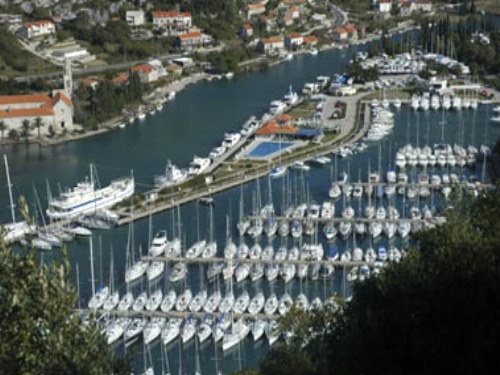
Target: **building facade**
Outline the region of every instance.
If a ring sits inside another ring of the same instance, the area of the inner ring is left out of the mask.
[[[50,21],[46,20],[37,21],[26,23],[18,30],[18,35],[25,39],[31,39],[39,37],[47,36],[55,33],[56,29],[54,24]]]
[[[43,125],[40,129],[41,134],[60,133],[65,130],[69,131],[74,130],[73,117],[73,106],[70,98],[63,93],[59,91],[51,94],[42,95],[28,95],[0,96],[0,120],[3,121],[7,128],[6,134],[12,130],[16,130],[19,134],[23,129],[23,123],[26,119],[32,128],[37,118],[42,120]]]

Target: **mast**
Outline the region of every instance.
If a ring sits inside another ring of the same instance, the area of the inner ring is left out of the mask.
[[[9,193],[9,197],[11,210],[12,222],[16,224],[15,215],[15,205],[13,201],[12,191],[12,187],[10,179],[9,169],[8,164],[7,157],[4,153],[5,170],[6,168],[7,184]]]
[[[90,237],[89,240],[90,252],[91,278],[92,292],[92,296],[96,295],[95,294],[95,287],[94,268],[93,250],[93,246],[92,237]]]

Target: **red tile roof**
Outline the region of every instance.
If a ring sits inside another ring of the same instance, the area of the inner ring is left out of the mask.
[[[201,33],[199,32],[191,32],[189,33],[183,34],[178,37],[182,40],[197,38],[201,38]]]
[[[128,81],[128,74],[124,73],[122,73],[112,79],[112,83],[119,84],[123,83],[127,81]]]
[[[244,28],[247,30],[252,30],[252,26],[251,25],[247,23],[248,24],[244,24],[243,27]]]
[[[36,21],[25,23],[23,26],[27,28],[30,28],[34,26],[38,26],[37,27],[50,24],[54,24],[50,21],[46,20],[38,20],[40,21]]]
[[[150,65],[144,64],[140,64],[135,66],[131,69],[133,72],[141,72],[147,74],[151,73],[153,70],[153,69]]]
[[[0,96],[0,105],[32,104],[33,108],[25,108],[19,109],[15,108],[11,108],[0,110],[0,118],[19,117],[28,117],[47,116],[54,115],[53,107],[61,100],[71,107],[73,102],[62,92],[57,92],[54,96],[46,95],[24,95],[4,96]]]
[[[261,39],[261,42],[264,44],[268,44],[283,43],[283,38],[281,37],[271,37],[269,38],[265,38]]]
[[[154,18],[167,18],[186,17],[191,17],[191,13],[190,12],[186,12],[166,11],[154,11],[156,12],[152,12],[153,19]]]
[[[304,44],[311,44],[318,43],[319,40],[317,36],[313,35],[306,35],[308,36],[304,36],[303,41]]]
[[[249,10],[262,9],[266,7],[264,6],[266,5],[258,3],[260,4],[248,4],[248,8]]]
[[[262,135],[260,136],[279,134],[293,134],[297,132],[299,128],[292,126],[287,125],[283,126],[280,126],[273,121],[270,121],[264,125],[255,132],[256,135]]]

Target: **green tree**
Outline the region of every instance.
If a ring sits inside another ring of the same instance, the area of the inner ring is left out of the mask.
[[[8,138],[13,141],[18,141],[19,139],[19,135],[17,130],[15,129],[10,129],[8,133]]]
[[[30,134],[31,127],[28,119],[24,119],[22,122],[22,129],[21,133],[23,138],[25,138],[25,140],[27,140]]]
[[[77,295],[74,287],[70,281],[70,267],[66,251],[63,251],[62,261],[40,265],[35,251],[19,252],[10,251],[3,241],[3,236],[0,232],[0,369],[10,374],[111,374],[114,366],[119,367],[125,364],[113,355],[108,355],[108,347],[99,327],[92,318],[85,323],[75,310]],[[24,217],[29,221],[29,214],[25,200],[21,197],[20,206]]]
[[[45,126],[44,122],[43,121],[40,117],[37,117],[34,121],[33,125],[37,130],[38,135],[38,139],[42,138],[41,137],[41,131],[40,129]]]
[[[4,139],[4,134],[5,132],[8,128],[4,121],[2,120],[0,120],[0,132],[2,136],[2,139]]]
[[[271,351],[260,367],[262,374],[296,374],[295,369],[304,369],[311,363],[315,366],[307,373],[324,374],[472,374],[499,371],[498,352],[500,345],[500,290],[497,285],[500,278],[500,222],[497,218],[500,207],[499,185],[480,198],[466,199],[461,190],[457,191],[454,203],[455,209],[446,213],[446,223],[433,229],[421,232],[415,239],[415,247],[408,250],[408,255],[399,263],[392,263],[377,276],[355,285],[352,301],[337,311],[323,323],[323,331],[314,319],[303,323],[297,318],[293,324],[306,325],[300,332],[313,332],[308,336],[296,335],[291,344],[282,345],[280,357]],[[304,356],[291,370],[283,361]],[[285,371],[280,371],[280,364]]]

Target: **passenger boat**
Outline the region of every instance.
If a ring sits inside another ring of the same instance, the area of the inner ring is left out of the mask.
[[[48,218],[59,220],[66,219],[70,219],[87,214],[95,213],[96,211],[108,208],[132,196],[135,191],[135,181],[133,177],[122,178],[114,181],[109,185],[103,188],[98,188],[96,184],[94,167],[91,163],[90,168],[90,181],[88,178],[84,181],[77,184],[77,186],[60,194],[60,196],[50,201],[47,211]]]

